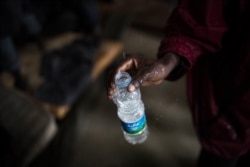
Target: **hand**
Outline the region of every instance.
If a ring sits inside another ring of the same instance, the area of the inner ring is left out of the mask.
[[[107,95],[110,100],[113,96],[115,91],[114,76],[118,73],[127,71],[132,76],[132,80],[128,87],[128,91],[133,91],[141,86],[148,86],[157,85],[163,82],[168,75],[179,63],[179,56],[172,53],[169,53],[165,55],[160,59],[151,59],[145,58],[141,56],[133,54],[126,55],[126,57],[110,75],[107,81]]]

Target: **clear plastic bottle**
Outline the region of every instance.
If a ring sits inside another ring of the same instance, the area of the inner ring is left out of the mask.
[[[126,72],[120,72],[122,73],[118,73],[115,77],[115,81],[116,87],[115,94],[113,98],[114,103],[117,105],[117,113],[121,123],[125,139],[130,143],[133,144],[138,144],[142,143],[147,139],[148,133],[148,129],[146,119],[144,104],[141,99],[141,96],[140,89],[136,89],[135,91],[131,92],[127,92],[127,87],[131,81],[131,76]]]

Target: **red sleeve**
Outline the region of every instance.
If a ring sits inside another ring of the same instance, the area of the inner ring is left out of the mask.
[[[226,22],[224,18],[224,12],[225,4],[224,0],[179,0],[178,5],[174,10],[171,15],[166,26],[165,31],[166,33],[164,39],[163,39],[159,48],[158,57],[160,57],[164,54],[168,52],[172,52],[177,54],[181,56],[188,63],[185,63],[184,69],[188,69],[192,67],[196,60],[199,56],[208,53],[216,53],[221,47],[221,42],[223,35],[228,28]],[[178,76],[174,76],[177,78],[182,75],[184,70],[178,70],[183,72]]]

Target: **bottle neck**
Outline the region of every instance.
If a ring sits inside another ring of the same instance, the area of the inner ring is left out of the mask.
[[[127,87],[116,87],[115,94],[116,98],[121,98],[129,100],[140,100],[141,96],[141,94],[140,89],[136,89],[135,91],[131,92],[129,92]]]

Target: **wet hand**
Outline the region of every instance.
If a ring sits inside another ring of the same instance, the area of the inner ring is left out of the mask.
[[[127,71],[132,76],[132,80],[128,87],[128,91],[133,91],[141,86],[148,86],[157,85],[163,82],[170,72],[178,65],[179,61],[179,56],[176,55],[171,53],[168,53],[160,59],[151,59],[143,57],[139,55],[134,54],[130,54],[126,55],[126,58],[120,63],[116,69],[112,71],[112,72],[107,80],[107,95],[109,99],[113,99],[112,98],[114,94],[115,90],[114,76],[118,73]]]

